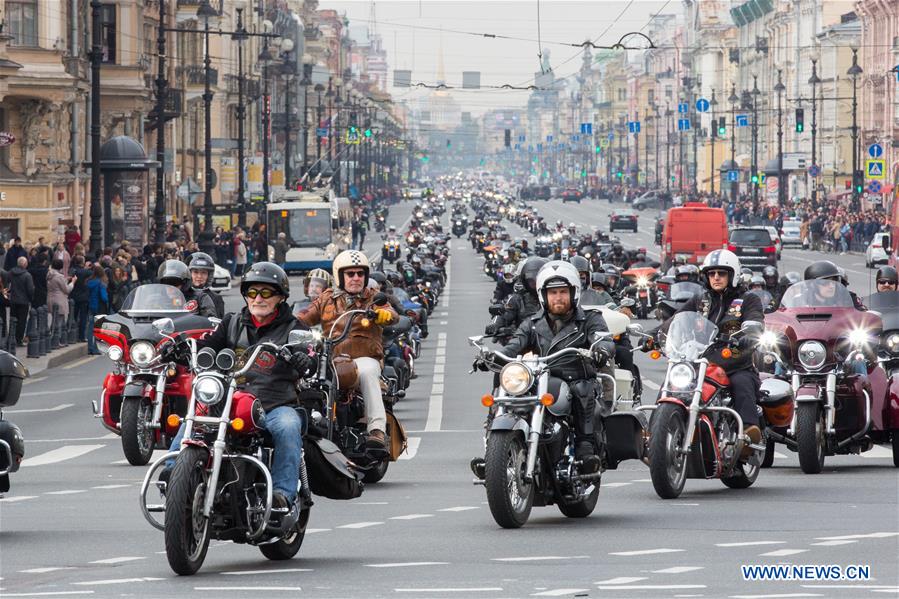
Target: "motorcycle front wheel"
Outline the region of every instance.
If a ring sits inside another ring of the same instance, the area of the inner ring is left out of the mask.
[[[146,397],[127,397],[123,399],[120,424],[123,453],[130,464],[142,466],[149,463],[155,446],[155,431],[150,425],[153,412],[153,406]]]
[[[299,551],[303,542],[310,514],[311,508],[307,507],[301,510],[297,523],[291,533],[273,543],[265,544],[259,546],[261,553],[270,560],[277,561],[292,559]],[[296,501],[303,501],[299,497]]]
[[[685,485],[687,464],[686,456],[679,451],[683,444],[686,432],[685,410],[672,403],[662,403],[654,412],[650,422],[650,438],[649,445],[650,473],[654,489],[661,498],[668,499],[677,498],[681,493]]]
[[[165,546],[167,559],[173,571],[180,575],[191,575],[197,572],[204,562],[209,543],[209,520],[203,516],[202,511],[207,488],[208,475],[206,469],[208,454],[204,449],[197,447],[187,447],[178,454],[175,466],[170,476],[166,496],[165,523]]]
[[[797,423],[796,430],[797,449],[801,470],[807,474],[816,474],[822,472],[825,459],[825,434],[824,411],[817,402],[805,402],[798,405],[797,412]]]
[[[369,469],[364,471],[363,480],[364,483],[371,483],[371,484],[379,482],[386,474],[390,461],[385,458],[376,465]]]
[[[505,528],[519,528],[527,522],[532,507],[535,490],[533,484],[524,481],[527,458],[527,450],[521,433],[517,431],[493,431],[488,438],[485,459],[485,483],[489,508],[496,523]]]

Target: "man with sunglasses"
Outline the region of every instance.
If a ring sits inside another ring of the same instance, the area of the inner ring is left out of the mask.
[[[324,334],[329,335],[334,324],[341,315],[350,310],[365,310],[373,308],[376,314],[375,326],[365,326],[361,318],[353,319],[348,337],[335,348],[335,354],[345,354],[352,358],[357,368],[359,383],[366,410],[368,437],[366,441],[366,448],[374,458],[386,455],[386,414],[381,393],[380,377],[384,355],[382,339],[382,327],[397,323],[400,318],[386,300],[382,303],[374,304],[381,294],[368,286],[370,267],[368,259],[364,253],[354,250],[346,250],[335,257],[332,268],[335,286],[326,290],[307,307],[298,314],[297,318],[307,326],[321,325]],[[334,336],[340,335],[347,322],[345,318],[335,327]]]
[[[883,266],[876,272],[876,280],[877,292],[896,291],[899,284],[899,274],[895,268],[891,266]]]

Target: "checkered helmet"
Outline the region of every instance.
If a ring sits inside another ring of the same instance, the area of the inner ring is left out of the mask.
[[[344,289],[344,283],[341,276],[341,271],[348,268],[352,268],[356,267],[361,268],[365,271],[365,278],[364,285],[368,285],[370,266],[367,256],[362,252],[355,250],[346,250],[337,255],[333,261],[332,270],[335,282],[339,288]]]

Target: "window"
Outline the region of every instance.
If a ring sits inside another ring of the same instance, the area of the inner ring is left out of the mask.
[[[622,101],[626,100],[626,90],[623,88],[619,88],[618,91],[618,101]]]
[[[102,62],[110,64],[116,63],[116,5],[107,5],[101,6],[101,32],[102,54]]]
[[[5,22],[7,31],[13,38],[10,43],[16,46],[38,46],[37,9],[37,0],[7,0],[5,4],[6,12]]]

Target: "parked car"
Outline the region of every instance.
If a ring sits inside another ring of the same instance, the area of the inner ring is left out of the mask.
[[[580,203],[583,195],[580,190],[573,188],[567,188],[562,191],[561,196],[563,202],[574,201]]]
[[[661,193],[658,191],[647,191],[633,200],[632,207],[638,210],[643,210],[647,208],[658,208],[661,204]]]
[[[747,226],[731,229],[728,241],[728,248],[738,256],[742,265],[759,270],[768,265],[777,266],[778,257],[776,245],[767,227],[761,226]]]
[[[780,235],[776,227],[772,226],[766,226],[763,228],[767,229],[773,240],[775,244],[776,249],[777,259],[780,260],[782,253],[782,243]]]
[[[801,219],[792,218],[790,219],[785,219],[780,234],[781,242],[783,246],[790,245],[803,245],[803,241],[801,237]]]
[[[228,270],[218,265],[215,265],[215,269],[213,274],[213,278],[210,287],[216,291],[224,291],[231,288],[231,275]]]
[[[889,262],[891,245],[889,233],[885,232],[876,233],[866,249],[866,267],[873,268],[880,264],[885,264]]]
[[[620,229],[630,230],[635,233],[638,232],[638,218],[636,213],[630,209],[616,209],[611,212],[610,218],[609,231],[611,232]]]

